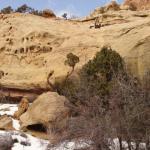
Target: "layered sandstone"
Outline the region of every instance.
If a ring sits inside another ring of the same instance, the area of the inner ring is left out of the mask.
[[[0,80],[0,85],[4,88],[26,90],[43,90],[51,88],[47,83],[47,77],[50,72],[54,72],[50,78],[50,82],[53,84],[57,81],[66,76],[71,69],[67,66],[63,65],[67,54],[71,52],[79,56],[80,60],[75,69],[77,71],[90,59],[98,52],[103,45],[111,45],[113,49],[120,53],[120,54],[125,60],[131,72],[136,76],[143,78],[150,68],[150,22],[150,12],[148,11],[137,12],[131,11],[122,11],[105,12],[102,20],[103,27],[99,29],[89,28],[94,22],[94,15],[91,19],[92,21],[71,21],[56,19],[58,18],[49,19],[29,14],[20,14],[0,15],[0,69],[3,74]]]
[[[124,5],[129,5],[127,6],[134,5],[137,9],[138,10],[149,10],[150,8],[150,0],[125,0]]]

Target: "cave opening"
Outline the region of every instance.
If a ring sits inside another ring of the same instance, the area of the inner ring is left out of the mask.
[[[46,127],[42,124],[33,124],[35,125],[30,125],[26,128],[29,130],[35,131],[42,132],[46,133],[47,131]]]

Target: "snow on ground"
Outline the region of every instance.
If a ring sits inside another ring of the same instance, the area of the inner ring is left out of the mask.
[[[39,139],[27,134],[22,133],[17,131],[0,131],[1,136],[2,135],[6,135],[7,134],[11,135],[13,140],[14,140],[14,139],[18,141],[19,142],[16,142],[12,148],[12,150],[46,150],[47,146],[49,142],[46,140]]]
[[[46,140],[39,139],[27,134],[26,134],[27,136],[27,140],[25,137],[24,139],[20,136],[16,136],[16,138],[20,140],[19,143],[15,143],[13,148],[11,149],[14,150],[46,150],[47,146],[49,142]],[[28,144],[26,146],[21,144],[21,142],[24,142]]]
[[[56,147],[48,149],[49,150],[72,150],[84,148],[89,147],[89,144],[87,142],[83,142],[83,141],[75,143],[74,141],[69,141],[71,142],[64,142],[59,145],[56,146]]]
[[[119,140],[120,139],[117,138],[113,139],[113,144],[115,145],[110,146],[110,149],[113,150],[119,150],[120,148],[119,144]],[[122,141],[123,148],[126,150],[130,150],[128,148],[128,143],[126,141]],[[139,146],[140,149],[142,150],[146,150],[146,144],[144,143],[140,143]],[[131,142],[132,149],[135,150],[136,146],[137,145],[133,142]]]
[[[20,128],[20,125],[18,120],[14,119],[12,119],[13,123],[13,127],[17,130],[21,129]]]
[[[49,141],[47,140],[43,140],[32,136],[28,134],[22,133],[24,132],[19,131],[20,126],[19,121],[12,118],[13,122],[13,127],[18,131],[0,131],[0,135],[3,134],[9,134],[11,135],[13,139],[17,139],[18,142],[14,144],[12,150],[47,150],[47,145],[48,147]],[[87,143],[83,141],[76,143],[72,141],[73,142],[64,142],[59,145],[58,144],[55,148],[51,148],[48,150],[73,150],[79,148],[84,148],[88,147],[88,145]],[[13,116],[13,115],[18,109],[16,104],[0,104],[0,115],[5,115]],[[114,145],[110,147],[111,149],[112,150],[118,150],[119,148],[119,142],[117,138],[113,140]],[[128,146],[127,142],[124,141],[123,143],[123,147],[127,149],[125,150],[128,150]],[[140,146],[141,148],[145,149],[145,143],[141,143]],[[135,143],[131,143],[132,146],[135,147]]]
[[[44,140],[37,138],[34,137],[28,134],[23,133],[18,131],[0,131],[0,135],[4,135],[8,134],[11,135],[13,140],[16,140],[16,138],[18,142],[13,145],[12,150],[47,150],[47,146],[48,146],[49,142],[48,140]],[[88,146],[89,145],[83,142],[81,142],[77,144],[74,143],[76,142],[63,142],[63,143],[53,148],[48,149],[49,150],[74,150],[76,148],[84,148]]]
[[[8,115],[13,116],[14,112],[18,110],[17,104],[0,104],[0,115],[6,115],[4,114]]]
[[[36,138],[30,135],[22,133],[19,130],[20,126],[19,121],[12,118],[13,123],[13,127],[17,130],[19,131],[1,131],[0,130],[0,134],[9,134],[11,135],[13,139],[17,139],[18,142],[14,144],[14,148],[13,146],[12,150],[46,150],[46,148],[49,142],[47,140],[43,140],[38,138]],[[18,109],[17,104],[0,104],[0,115],[6,115],[13,116],[13,115]],[[26,143],[26,145],[25,145],[21,143]],[[21,135],[25,135],[23,136]]]
[[[13,127],[18,131],[0,131],[0,135],[3,134],[9,134],[11,135],[13,139],[17,139],[18,142],[16,143],[14,143],[12,150],[46,150],[49,143],[49,141],[47,140],[43,140],[32,136],[28,134],[23,133],[20,131],[19,130],[20,126],[19,121],[12,118],[13,122]],[[62,143],[56,147],[54,148],[49,149],[52,150],[74,150],[76,148],[81,148],[87,146],[85,143],[81,142],[81,144],[78,143],[76,146],[75,142],[64,142]],[[6,115],[13,116],[14,112],[18,110],[17,105],[18,104],[0,104],[0,115]]]
[[[17,104],[0,104],[0,115],[4,115],[13,116],[13,114],[16,113],[14,112],[18,110]],[[19,121],[15,119],[12,118],[13,123],[13,127],[17,130],[19,130],[20,126]]]

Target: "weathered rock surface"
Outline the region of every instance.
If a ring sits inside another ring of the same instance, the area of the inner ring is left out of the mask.
[[[100,14],[107,13],[105,12],[112,11],[110,12],[115,11],[119,11],[120,9],[120,5],[115,1],[113,0],[111,1],[107,4],[106,5],[101,7],[96,7],[98,8],[94,9],[95,10],[91,12],[90,17],[94,17]]]
[[[6,116],[8,115],[4,115],[0,117],[0,129],[3,130],[13,130],[13,128],[14,130],[13,125],[11,117]]]
[[[80,61],[74,71],[78,71],[88,60],[92,58],[95,54],[103,45],[108,44],[119,53],[124,58],[132,73],[138,77],[142,78],[146,72],[150,69],[150,44],[150,11],[122,11],[106,12],[102,21],[103,27],[99,29],[90,29],[89,26],[94,23],[94,19],[98,14],[92,17],[93,21],[83,22],[68,21],[57,19],[50,19],[28,14],[20,14],[0,15],[0,68],[4,73],[0,80],[1,87],[26,90],[44,89],[48,89],[47,78],[49,72],[54,71],[49,81],[53,84],[60,79],[67,75],[67,73],[71,68],[64,65],[64,62],[67,54],[71,52],[80,57]]]
[[[150,9],[150,0],[125,0],[124,5],[130,6],[131,5],[132,5],[138,9],[136,10],[143,10]]]
[[[24,128],[33,125],[40,125],[40,124],[46,127],[50,127],[52,123],[56,121],[61,115],[64,118],[60,118],[60,124],[65,120],[69,112],[68,108],[64,105],[67,100],[64,96],[61,96],[59,95],[55,92],[48,92],[39,96],[33,103],[29,108],[26,113],[22,114],[20,118],[22,128]]]
[[[19,119],[22,114],[26,112],[29,107],[29,103],[28,99],[24,98],[22,98],[22,99],[18,106],[18,110],[14,113],[14,118]]]
[[[12,147],[14,143],[11,135],[7,134],[3,135],[5,134],[0,134],[0,150],[11,150]]]

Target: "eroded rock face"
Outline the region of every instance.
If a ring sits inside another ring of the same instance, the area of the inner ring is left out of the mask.
[[[138,9],[136,10],[144,10],[148,9],[146,10],[150,9],[150,0],[125,0],[124,5],[130,6],[132,5],[136,8]]]
[[[63,64],[66,59],[66,55],[71,52],[79,57],[80,61],[75,68],[75,72],[79,70],[88,60],[93,58],[96,52],[100,51],[101,47],[108,44],[121,55],[125,59],[127,64],[130,68],[132,73],[136,76],[143,78],[144,74],[149,70],[150,62],[149,42],[150,32],[150,27],[149,29],[150,22],[149,11],[144,11],[140,12],[136,11],[121,11],[117,11],[107,12],[103,14],[102,24],[103,26],[99,29],[89,28],[91,24],[94,25],[94,18],[99,14],[92,16],[93,21],[85,22],[75,22],[63,20],[50,19],[28,14],[20,14],[0,15],[0,52],[0,69],[5,73],[0,80],[1,87],[13,89],[18,89],[30,91],[39,89],[40,90],[51,89],[47,83],[47,77],[50,72],[54,72],[49,80],[53,84],[67,75],[71,68]]]
[[[33,125],[42,125],[46,127],[50,127],[53,122],[55,122],[58,117],[59,119],[59,116],[62,116],[60,120],[60,125],[62,121],[66,119],[68,114],[69,114],[69,110],[68,109],[65,105],[65,104],[67,101],[67,99],[63,96],[58,95],[58,93],[54,92],[48,92],[39,96],[33,103],[29,108],[25,114],[21,115],[20,120],[22,125],[20,126],[23,128]]]

